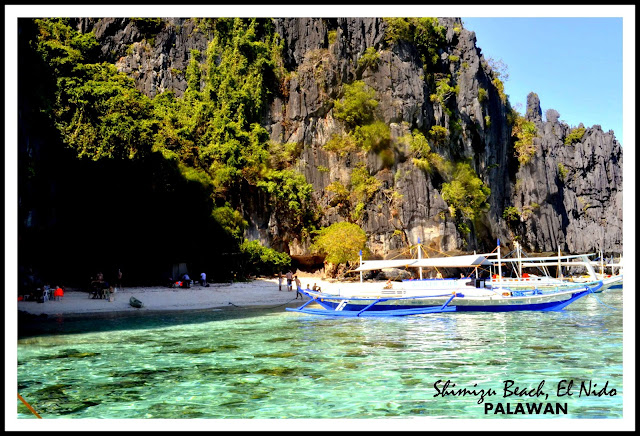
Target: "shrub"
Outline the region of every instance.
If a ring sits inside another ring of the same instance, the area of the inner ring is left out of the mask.
[[[349,262],[355,262],[359,260],[359,254],[360,250],[366,251],[366,247],[367,237],[365,231],[356,224],[345,222],[339,222],[331,225],[318,231],[311,248],[313,252],[326,254],[326,261],[333,264],[345,264]]]
[[[371,124],[356,127],[353,136],[358,146],[366,151],[370,151],[379,152],[389,147],[391,139],[390,127],[381,121],[377,121]]]
[[[503,217],[506,221],[510,223],[515,222],[519,222],[520,220],[521,215],[519,211],[516,207],[510,206],[505,209],[503,213]]]
[[[364,70],[368,68],[375,68],[378,63],[380,58],[380,54],[376,50],[374,47],[368,47],[365,51],[363,55],[358,59],[358,70]]]
[[[375,98],[375,90],[369,87],[362,81],[355,81],[351,84],[346,84],[344,90],[344,95],[342,99],[334,101],[334,117],[339,120],[343,121],[348,127],[352,129],[359,125],[368,124],[374,120],[374,112],[379,103]]]
[[[582,137],[583,137],[585,132],[585,128],[584,127],[580,127],[578,128],[572,129],[570,133],[567,136],[564,141],[565,145],[572,145],[581,141]]]
[[[502,81],[498,78],[493,78],[492,82],[499,94],[500,98],[503,103],[507,103],[507,97],[504,91],[504,85]]]
[[[564,181],[569,172],[562,163],[558,163],[558,173],[560,177],[561,180]]]
[[[187,67],[186,73],[187,85],[188,89],[198,91],[200,90],[201,72],[200,64],[201,52],[195,49],[191,49],[191,59]]]
[[[446,45],[446,27],[439,25],[438,18],[430,17],[415,17],[405,18],[396,17],[392,18],[383,18],[386,24],[385,35],[385,40],[389,43],[395,42],[402,40],[414,43],[418,49],[424,62],[433,65],[437,64],[438,60],[438,50]]]
[[[450,62],[454,62],[454,63],[459,61],[459,56],[455,55],[449,55],[448,59],[449,59]]]
[[[357,150],[357,144],[353,134],[349,133],[344,134],[334,134],[328,142],[324,146],[325,150],[337,153],[342,156],[346,155],[349,152]]]
[[[527,164],[531,159],[535,153],[535,146],[533,143],[533,139],[537,134],[537,130],[534,123],[525,119],[525,118],[517,114],[515,121],[515,123],[512,128],[512,135],[516,137],[516,140],[514,144],[517,158],[521,165]]]
[[[337,31],[335,30],[330,30],[328,33],[328,41],[330,45],[334,44],[336,42],[337,38]]]
[[[242,240],[244,232],[248,225],[247,221],[244,219],[239,211],[232,209],[227,202],[224,206],[215,208],[212,212],[213,217],[228,233],[239,241]]]
[[[483,88],[479,88],[478,91],[478,99],[480,103],[484,102],[487,98],[488,92],[487,94],[487,90]]]
[[[481,210],[487,207],[486,199],[490,196],[491,191],[479,178],[469,163],[461,162],[456,164],[451,182],[442,184],[442,198],[449,205],[454,217],[463,218],[474,219],[477,211]]]
[[[457,95],[459,92],[459,85],[453,86],[450,85],[451,76],[450,75],[445,78],[441,79],[436,82],[436,93],[430,95],[430,100],[433,102],[437,102],[444,107],[451,95]]]
[[[271,248],[265,247],[257,240],[250,241],[244,240],[240,247],[241,252],[246,266],[246,272],[258,275],[272,275],[290,267],[291,263],[291,257],[286,253],[279,252]]]
[[[448,144],[449,134],[449,130],[442,126],[436,125],[431,128],[429,133],[432,140],[436,145],[442,146]]]
[[[325,188],[326,191],[334,194],[329,202],[330,206],[341,206],[349,203],[350,194],[348,190],[341,182],[336,180],[330,184]]]

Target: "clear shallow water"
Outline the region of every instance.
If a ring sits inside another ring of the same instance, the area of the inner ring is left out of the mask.
[[[567,404],[568,414],[557,417],[586,418],[622,418],[622,311],[609,309],[588,295],[561,312],[465,313],[379,319],[335,319],[307,316],[276,309],[219,311],[103,318],[97,321],[78,318],[54,319],[42,324],[37,331],[22,330],[18,345],[18,392],[45,418],[382,418],[403,417],[476,418],[550,418],[554,415],[487,415],[475,395],[435,397],[434,382],[450,380],[457,388],[496,390],[496,395],[485,398],[485,402],[511,404],[545,402],[545,398],[514,397],[503,398],[504,380],[513,380],[520,389],[536,389],[543,379],[547,402]],[[608,380],[608,392],[615,388],[616,396],[578,396],[580,383],[591,380],[599,391]],[[597,295],[601,301],[618,309],[623,305],[621,289]],[[556,387],[561,379],[574,379],[573,397],[557,397]],[[17,402],[18,418],[35,418],[24,405]]]

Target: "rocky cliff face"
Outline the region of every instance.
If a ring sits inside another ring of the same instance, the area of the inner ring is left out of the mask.
[[[371,251],[380,255],[418,241],[441,251],[492,249],[497,237],[510,242],[516,237],[531,251],[584,252],[602,248],[605,252],[622,253],[622,151],[612,132],[605,133],[597,126],[587,128],[582,138],[569,146],[563,143],[572,130],[553,116],[544,122],[536,95],[529,95],[526,118],[536,124],[535,155],[527,165],[517,165],[508,117],[510,108],[495,85],[495,76],[476,44],[475,34],[463,28],[460,18],[438,18],[446,28],[446,45],[438,51],[440,71],[426,71],[416,46],[403,41],[391,44],[385,41],[386,22],[379,18],[281,18],[272,20],[276,30],[284,41],[283,62],[290,73],[281,87],[286,91],[273,100],[263,120],[273,141],[300,144],[301,153],[295,165],[315,188],[314,200],[324,211],[320,224],[325,226],[345,218],[339,206],[332,205],[328,185],[339,180],[346,186],[355,167],[364,162],[370,174],[380,182],[380,188],[365,206],[358,223],[368,232]],[[193,49],[205,55],[210,36],[197,19],[165,19],[154,29],[141,30],[132,19],[78,19],[77,29],[95,32],[105,58],[136,80],[138,89],[150,96],[172,89],[180,97],[186,88],[185,72]],[[491,189],[488,212],[472,224],[470,235],[461,234],[448,214],[448,206],[440,194],[440,180],[413,165],[410,147],[398,139],[415,129],[425,132],[437,124],[451,132],[446,145],[433,144],[434,151],[449,161],[469,160],[482,181]],[[376,91],[378,117],[390,127],[393,158],[390,163],[375,153],[349,152],[341,155],[323,148],[333,135],[344,132],[344,125],[334,117],[334,101],[340,97],[344,86],[360,79]],[[250,223],[248,236],[297,254],[305,254],[309,241],[298,240],[295,235],[282,234],[280,223],[284,218],[273,215],[265,197],[243,199],[243,210]],[[425,75],[451,76],[451,85],[459,87],[453,102],[445,106],[429,97],[435,90],[425,79]],[[377,65],[363,68],[358,62],[370,47],[378,53]],[[507,225],[502,212],[511,205],[521,212],[519,223]]]
[[[622,150],[612,132],[603,132],[599,124],[586,129],[580,141],[566,145],[565,140],[572,130],[568,125],[559,122],[554,114],[547,114],[547,121],[542,121],[540,103],[537,95],[532,93],[528,96],[526,117],[536,125],[539,137],[535,138],[536,152],[531,162],[519,169],[512,198],[515,205],[521,210],[530,210],[522,219],[521,233],[526,245],[537,251],[555,251],[558,247],[569,252],[585,252],[601,248],[606,252],[622,250]],[[577,128],[584,128],[582,124]]]

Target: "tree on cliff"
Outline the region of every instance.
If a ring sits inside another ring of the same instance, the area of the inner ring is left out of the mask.
[[[314,252],[326,254],[325,262],[335,265],[346,264],[357,261],[361,250],[365,253],[367,239],[365,231],[356,224],[345,222],[338,222],[322,229],[318,233],[311,248]]]

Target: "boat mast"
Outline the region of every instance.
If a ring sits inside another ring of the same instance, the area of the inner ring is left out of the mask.
[[[362,266],[362,250],[360,250],[359,253],[360,262],[360,266]],[[363,283],[363,273],[364,272],[360,271],[360,283]]]
[[[421,250],[421,240],[422,239],[418,238],[418,258],[419,260],[422,259]],[[422,267],[419,267],[419,277],[421,281],[423,278],[423,272]]]

